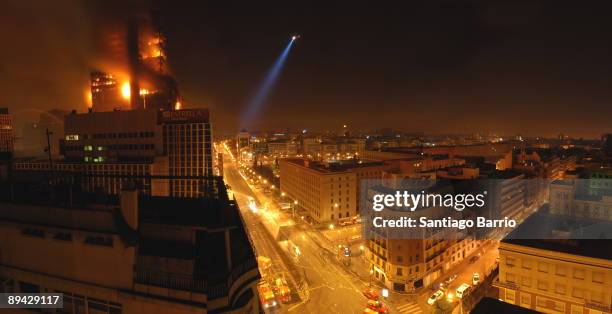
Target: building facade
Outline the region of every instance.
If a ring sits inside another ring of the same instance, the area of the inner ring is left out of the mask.
[[[260,277],[253,249],[234,201],[227,199],[221,179],[215,183],[219,193],[213,198],[197,199],[139,196],[136,190],[124,189],[120,196],[101,199],[93,194],[80,191],[78,187],[52,186],[26,183],[0,183],[0,235],[4,239],[0,245],[0,291],[25,293],[56,292],[64,294],[64,313],[259,313],[256,284]],[[28,195],[37,190],[38,197],[34,200]]]
[[[130,175],[129,181],[138,184],[138,188],[142,193],[160,196],[200,197],[209,192],[205,178],[214,175],[213,168],[212,134],[208,111],[204,109],[163,111],[150,109],[124,111],[92,112],[81,114],[72,113],[65,117],[65,134],[60,143],[63,159],[53,161],[50,166],[48,161],[25,160],[14,163],[14,170],[72,171],[82,174],[84,187],[91,191],[102,189],[108,193],[117,194],[128,179],[124,176]]]
[[[14,145],[14,135],[13,130],[12,119],[7,108],[0,108],[0,153],[9,154],[13,153]]]
[[[500,256],[498,282],[494,284],[500,288],[500,299],[512,304],[546,313],[592,314],[611,313],[612,260],[589,250],[578,250],[578,246],[591,246],[583,240],[531,240],[502,241],[499,248]],[[606,251],[605,245],[602,241],[600,250]]]

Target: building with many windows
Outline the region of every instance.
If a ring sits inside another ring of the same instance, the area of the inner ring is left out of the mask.
[[[213,176],[212,149],[212,135],[208,111],[204,109],[162,111],[150,109],[125,111],[93,112],[78,114],[73,112],[65,117],[65,134],[60,143],[63,159],[54,161],[18,160],[13,165],[14,171],[69,171],[82,174],[82,186],[92,192],[99,189],[111,194],[117,194],[126,182],[125,175],[131,175],[130,179],[142,193],[163,196],[198,197],[208,193],[205,177]],[[170,180],[158,176],[171,176],[175,180]]]
[[[365,257],[368,262],[372,276],[383,284],[389,289],[400,292],[414,292],[417,288],[428,287],[435,281],[452,270],[452,267],[463,261],[478,249],[478,243],[469,230],[456,230],[449,228],[415,228],[407,232],[401,228],[373,228],[365,227],[367,242]],[[446,208],[440,207],[426,207],[409,213],[402,209],[387,208],[375,215],[391,220],[403,217],[417,219],[422,216],[431,219],[440,219],[450,217],[461,219],[467,212],[450,211]],[[450,185],[445,183],[428,188],[406,186],[398,189],[381,186],[377,186],[370,188],[362,200],[368,208],[372,208],[371,200],[374,194],[385,194],[392,195],[398,190],[408,190],[419,191],[423,190],[452,193],[454,188]],[[371,216],[367,215],[363,218],[367,221]]]
[[[85,192],[78,186],[66,183],[71,174],[65,173],[61,182],[50,185],[43,180],[32,181],[25,178],[12,182],[0,182],[0,265],[0,292],[20,292],[25,293],[56,292],[64,294],[64,313],[260,313],[256,285],[260,278],[254,251],[235,201],[229,199],[221,178],[211,179],[211,186],[215,187],[215,193],[203,198],[177,198],[140,195],[128,186],[117,196]]]
[[[600,223],[596,228],[586,220],[540,214],[534,214],[502,241],[499,248],[500,256],[498,281],[493,283],[499,290],[500,300],[523,307],[546,313],[596,314],[611,313],[612,288],[612,255],[605,238],[609,238],[612,225],[608,223]],[[556,230],[560,227],[573,226],[573,230]],[[560,239],[560,234],[571,235]],[[603,235],[605,239],[597,239]]]
[[[13,130],[12,119],[7,108],[0,108],[0,154],[12,154],[14,146],[14,135]]]
[[[323,163],[301,158],[280,159],[280,189],[289,197],[297,201],[299,207],[305,209],[314,220],[320,223],[331,222],[344,218],[356,216],[359,211],[358,197],[362,184],[366,179],[373,180],[380,178],[386,166],[381,162],[359,162],[354,160]]]

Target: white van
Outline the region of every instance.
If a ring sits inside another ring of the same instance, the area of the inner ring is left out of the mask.
[[[467,292],[470,287],[470,285],[466,283],[464,283],[456,289],[456,296],[460,298],[464,298],[462,297],[467,294]]]

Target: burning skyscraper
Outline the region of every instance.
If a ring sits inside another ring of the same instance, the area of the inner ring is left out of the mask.
[[[160,109],[167,110],[180,109],[181,105],[178,85],[167,69],[165,47],[165,39],[154,22],[150,18],[139,15],[135,15],[127,20],[127,30],[125,34],[125,44],[111,44],[114,50],[120,50],[125,56],[127,61],[126,68],[121,70],[121,74],[128,73],[127,77],[119,77],[119,73],[113,73],[114,70],[104,72],[97,69],[91,73],[91,110],[97,112],[132,109]],[[117,34],[113,34],[109,40],[117,40]]]

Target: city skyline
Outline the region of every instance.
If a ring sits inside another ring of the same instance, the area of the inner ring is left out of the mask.
[[[455,4],[450,2],[418,3],[401,6],[370,6],[365,3],[293,6],[281,3],[257,4],[215,4],[207,3],[176,5],[153,1],[143,6],[160,13],[160,24],[166,36],[169,69],[180,85],[186,107],[209,108],[219,133],[236,132],[241,121],[232,113],[243,110],[270,66],[293,33],[303,34],[291,53],[276,85],[253,124],[254,130],[281,129],[290,127],[320,130],[335,129],[345,123],[356,129],[394,128],[431,133],[489,133],[555,136],[561,133],[574,137],[596,138],[610,130],[606,117],[611,114],[609,80],[610,62],[607,55],[611,48],[604,31],[611,22],[605,16],[605,4],[579,7],[543,1],[526,4],[503,5],[474,2]],[[85,95],[91,70],[105,67],[109,56],[99,35],[114,29],[120,17],[112,15],[121,3],[100,4],[67,1],[45,7],[9,2],[4,11],[2,36],[14,49],[4,50],[1,55],[3,72],[0,103],[12,111],[18,126],[31,118],[33,112],[55,109],[85,111],[87,107]],[[25,24],[31,18],[38,22]],[[63,36],[69,31],[75,36]]]
[[[575,5],[544,0],[503,4],[479,0],[465,1],[438,0],[402,3],[342,2],[305,3],[271,2],[171,2],[159,0],[103,1],[64,0],[37,3],[8,0],[0,13],[0,37],[8,44],[0,55],[0,308],[76,314],[310,313],[415,314],[511,313],[612,314],[612,205],[611,42],[604,39],[612,25],[607,4]]]

